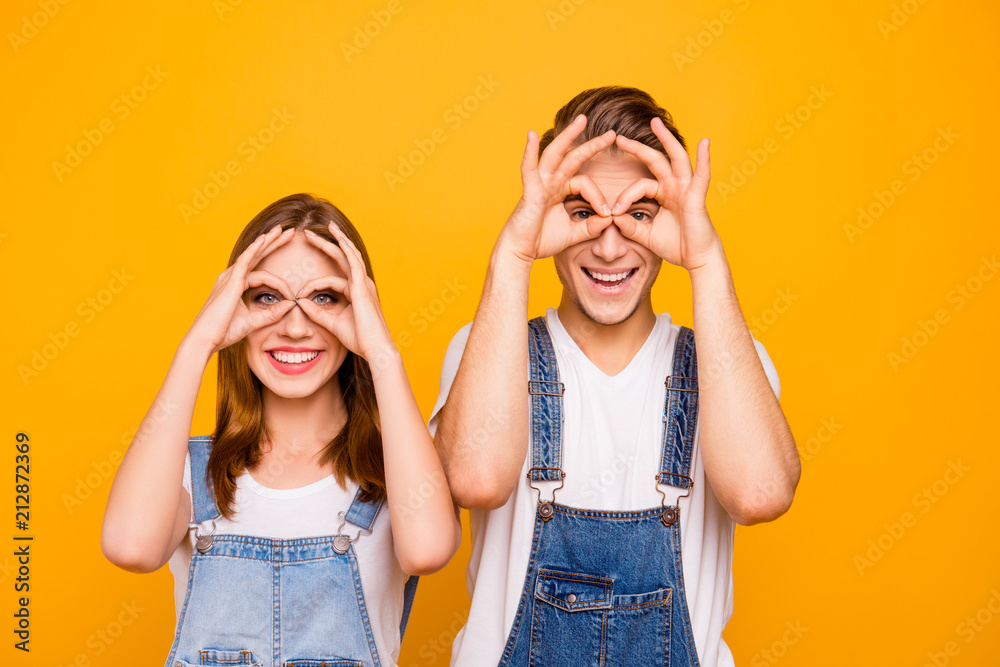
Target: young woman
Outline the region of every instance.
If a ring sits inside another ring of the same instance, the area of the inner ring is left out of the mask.
[[[417,577],[442,568],[458,548],[461,529],[442,468],[415,401],[399,355],[383,319],[367,253],[356,230],[336,206],[301,193],[272,203],[246,226],[205,304],[178,348],[164,382],[122,462],[112,486],[102,532],[102,549],[111,562],[133,572],[152,572],[168,562],[174,574],[178,621],[166,665],[251,665],[293,667],[396,664]],[[213,435],[189,438],[196,398],[206,364],[219,352],[216,426]]]

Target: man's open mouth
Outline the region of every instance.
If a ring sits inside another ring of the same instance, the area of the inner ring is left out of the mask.
[[[638,270],[635,268],[624,271],[612,272],[614,273],[594,271],[586,268],[581,269],[589,279],[598,286],[606,288],[614,288],[622,285],[629,281]]]

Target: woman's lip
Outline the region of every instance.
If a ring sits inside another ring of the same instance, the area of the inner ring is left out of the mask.
[[[269,349],[265,355],[273,367],[280,372],[287,375],[303,374],[315,366],[322,357],[323,352],[321,349],[315,358],[307,362],[296,364],[291,364],[278,361],[271,355]],[[294,348],[275,348],[275,350],[286,351],[315,351],[302,348],[297,350]]]
[[[299,347],[285,346],[273,348],[266,350],[267,352],[274,351],[283,351],[295,353],[296,352],[309,352],[320,351],[314,348]]]

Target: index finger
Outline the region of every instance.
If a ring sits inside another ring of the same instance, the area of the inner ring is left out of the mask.
[[[580,113],[572,122],[563,129],[543,151],[538,164],[539,169],[549,171],[556,165],[579,135],[586,127],[586,117]]]
[[[256,270],[249,273],[246,279],[244,291],[261,286],[268,286],[279,291],[280,294],[286,299],[293,300],[294,296],[288,284],[279,276],[264,270]]]
[[[680,178],[678,171],[674,168],[674,164],[661,152],[641,142],[619,135],[616,139],[616,143],[622,150],[639,159],[647,166],[658,181],[665,181],[671,178]]]

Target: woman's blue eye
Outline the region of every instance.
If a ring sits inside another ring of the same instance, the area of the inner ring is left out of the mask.
[[[336,303],[337,299],[335,295],[328,293],[321,293],[316,295],[313,300],[319,305],[331,305]]]
[[[275,295],[271,293],[267,292],[262,292],[255,297],[254,301],[262,305],[269,306],[278,303],[281,299]]]

